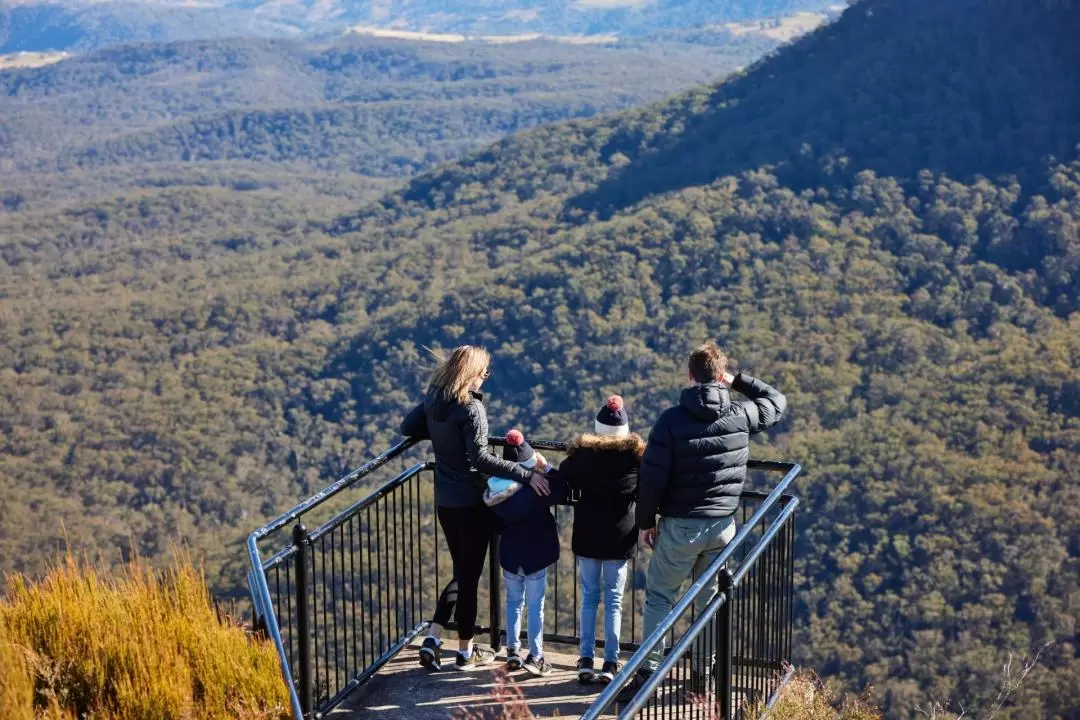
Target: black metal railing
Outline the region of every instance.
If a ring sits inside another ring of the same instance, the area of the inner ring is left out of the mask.
[[[643,641],[617,677],[597,698],[582,719],[592,720],[616,711],[619,718],[700,718],[704,720],[743,720],[771,705],[792,673],[790,663],[793,620],[794,514],[799,500],[787,492],[801,468],[796,464],[759,462],[752,465],[760,469],[787,470],[784,479],[768,494],[751,491],[744,493],[741,524],[735,538],[694,582],[666,617]],[[644,669],[650,659],[660,662],[644,684],[623,707],[618,704],[619,693],[635,674]],[[748,502],[758,501],[751,515]]]
[[[425,631],[440,592],[451,575],[451,564],[435,514],[432,462],[411,463],[356,502],[337,511],[311,531],[303,524],[320,509],[334,508],[346,490],[369,484],[375,472],[406,460],[415,443],[407,439],[250,535],[247,543],[252,570],[249,576],[257,624],[265,629],[277,648],[296,720],[322,717]],[[785,493],[799,467],[791,464],[753,462],[751,468],[788,474],[772,493],[744,492],[740,532],[724,554],[736,581],[718,606],[697,617],[685,597],[664,627],[671,642],[713,637],[726,607],[731,609],[730,695],[744,705],[770,697],[790,652],[792,535],[791,514],[798,501]],[[544,625],[546,641],[577,644],[580,600],[576,556],[565,550],[550,572]],[[621,648],[632,651],[654,639],[642,637],[645,565],[640,552],[632,560],[623,617]],[[488,624],[475,630],[489,635],[493,648],[501,647],[502,596],[497,558],[497,538],[493,536],[487,581],[480,584],[480,607],[488,607]],[[291,526],[290,542],[266,560],[261,559],[259,543]],[[564,548],[569,548],[573,505],[555,508]],[[564,453],[564,443],[532,442],[534,447],[546,453]],[[669,685],[678,681],[679,670],[660,668]],[[656,709],[666,695],[651,689],[648,701]],[[709,572],[716,576],[721,572],[716,562]],[[504,444],[502,438],[491,438],[492,446]],[[710,687],[720,692],[719,676]],[[606,692],[597,699],[611,705]]]

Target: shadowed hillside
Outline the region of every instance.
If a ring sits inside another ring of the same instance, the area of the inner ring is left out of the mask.
[[[965,181],[975,175],[1013,174],[1029,180],[1040,177],[1048,158],[1069,159],[1074,156],[1080,122],[1080,48],[1073,38],[1080,23],[1080,8],[1075,3],[1044,0],[1032,3],[967,1],[896,0],[857,5],[838,22],[813,34],[745,74],[720,85],[672,131],[659,133],[642,149],[639,135],[628,131],[610,138],[601,152],[605,156],[623,152],[633,161],[572,203],[574,207],[608,213],[654,193],[707,183],[719,177],[771,165],[784,181],[799,188],[822,181],[822,163],[828,172],[869,170],[910,180],[923,169]]]

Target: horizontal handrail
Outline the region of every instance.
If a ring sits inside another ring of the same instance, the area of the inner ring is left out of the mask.
[[[433,462],[414,464],[394,478],[362,499],[354,503],[339,513],[334,517],[310,533],[310,539],[312,543],[341,525],[354,515],[386,496],[418,474],[435,466]]]
[[[662,644],[664,638],[707,586],[711,585],[718,574],[766,514],[782,497],[801,470],[801,466],[796,463],[775,463],[780,467],[789,467],[787,474],[771,492],[763,503],[737,533],[733,539],[690,587],[665,618],[641,644],[639,648],[623,667],[616,678],[606,686],[583,716],[581,720],[596,720],[611,703],[629,678],[641,668],[652,649]]]
[[[260,539],[276,531],[325,502],[335,495],[404,453],[417,444],[418,440],[411,438],[407,438],[361,466],[293,508],[252,533],[252,537]]]

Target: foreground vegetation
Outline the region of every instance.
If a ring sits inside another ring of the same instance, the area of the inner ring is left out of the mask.
[[[276,654],[269,643],[251,638],[242,627],[217,615],[201,572],[182,559],[159,576],[140,563],[132,563],[121,576],[112,577],[69,557],[36,582],[17,575],[8,578],[5,594],[0,601],[0,716],[7,720],[96,718],[102,720],[274,720],[287,717],[287,696]]]

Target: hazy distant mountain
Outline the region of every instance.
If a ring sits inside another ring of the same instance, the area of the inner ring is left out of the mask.
[[[200,39],[240,36],[286,37],[311,32],[340,32],[352,25],[401,30],[474,35],[496,35],[530,33],[554,35],[610,34],[639,35],[667,29],[682,29],[777,16],[799,10],[822,10],[830,4],[827,0],[479,0],[305,0],[289,3],[278,0],[214,0],[196,5],[150,0],[146,2],[65,0],[0,0],[0,53],[43,50],[86,49],[124,42]]]

